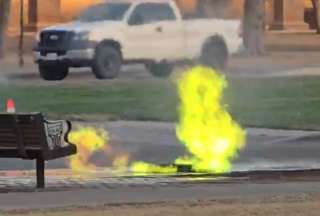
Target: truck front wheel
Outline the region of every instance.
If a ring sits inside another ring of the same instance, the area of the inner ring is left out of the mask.
[[[203,46],[202,49],[200,60],[201,64],[211,67],[218,70],[222,70],[226,68],[228,60],[229,55],[227,47],[225,42],[224,39],[219,36],[213,36],[206,41]]]
[[[145,64],[146,69],[154,76],[156,77],[160,77],[164,78],[170,76],[171,72],[172,74],[173,68],[174,68],[172,64],[162,62],[160,63],[149,63]]]
[[[117,77],[120,71],[122,62],[121,54],[119,50],[115,47],[111,45],[105,44],[101,44],[101,45],[97,47],[95,55],[95,57],[93,65],[93,72],[95,75],[97,79],[112,79]]]
[[[42,79],[49,81],[58,81],[62,80],[67,77],[69,70],[69,69],[67,66],[63,65],[41,65],[40,63],[39,68],[39,72]]]

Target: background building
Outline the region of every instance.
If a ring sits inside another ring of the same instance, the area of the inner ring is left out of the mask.
[[[99,3],[104,0],[24,0],[24,9],[25,27],[27,31],[35,31],[43,27],[57,23],[70,21],[75,16],[82,10],[90,5]],[[266,25],[268,29],[281,30],[306,30],[312,27],[314,27],[311,9],[311,0],[266,0]],[[241,18],[243,13],[243,0],[176,0],[180,7],[184,12],[186,14],[191,14],[200,10],[209,16],[214,17],[237,18]],[[9,26],[9,32],[13,34],[17,33],[19,29],[19,8],[20,0],[12,0],[10,23]]]

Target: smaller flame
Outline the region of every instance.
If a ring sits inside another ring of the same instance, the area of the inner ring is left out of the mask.
[[[80,127],[70,133],[69,138],[70,142],[76,144],[78,149],[78,153],[70,158],[70,167],[73,171],[82,172],[87,172],[91,170],[96,170],[96,166],[90,162],[90,157],[95,153],[99,151],[109,152],[110,148],[108,144],[109,140],[109,136],[108,132],[102,129],[96,129],[92,127]]]
[[[117,170],[126,170],[128,166],[129,161],[129,157],[130,158],[128,154],[121,154],[123,155],[116,156],[116,157],[113,161],[112,166]]]

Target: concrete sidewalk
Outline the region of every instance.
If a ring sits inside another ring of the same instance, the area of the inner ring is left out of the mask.
[[[320,193],[320,182],[281,182],[283,183],[245,184],[201,184],[166,186],[122,187],[110,189],[105,188],[101,189],[73,190],[54,191],[50,192],[42,191],[30,193],[20,193],[0,194],[0,212],[24,210],[33,210],[37,209],[42,210],[56,210],[60,208],[93,207],[106,206],[110,205],[119,206],[126,204],[132,205],[152,203],[158,203],[192,201],[207,201],[214,200],[218,201],[237,200],[244,202],[249,200],[266,199],[270,199],[277,197],[283,197],[288,196],[292,199],[299,199],[299,197],[306,197]]]

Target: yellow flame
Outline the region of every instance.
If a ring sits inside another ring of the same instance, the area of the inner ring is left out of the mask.
[[[220,75],[217,71],[203,66],[199,66],[188,70],[178,79],[178,89],[180,100],[179,112],[180,120],[176,128],[176,133],[179,140],[184,144],[188,151],[189,155],[176,159],[175,164],[188,165],[192,165],[192,169],[197,172],[209,172],[218,173],[229,172],[232,167],[231,161],[237,156],[238,151],[244,147],[246,138],[246,133],[232,118],[222,103],[223,90],[227,87],[227,82],[224,76]],[[170,166],[164,167],[143,162],[137,162],[132,165],[131,170],[135,173],[154,173],[171,174],[177,172],[177,166]]]
[[[147,163],[143,162],[134,162],[131,167],[131,171],[136,174],[145,174],[149,173],[160,174],[172,174],[177,172],[177,168],[174,166],[161,166]]]
[[[127,168],[129,161],[129,155],[127,154],[121,154],[123,155],[116,156],[112,163],[112,166],[117,170],[125,170]]]
[[[176,128],[176,133],[179,140],[184,144],[188,151],[189,155],[177,159],[174,163],[192,165],[193,170],[199,172],[211,172],[216,173],[229,172],[232,167],[231,161],[237,156],[238,151],[244,147],[246,138],[246,133],[232,118],[222,103],[223,90],[228,86],[225,77],[214,70],[206,67],[199,66],[188,70],[178,79],[177,86],[180,99],[179,114],[179,122]],[[79,128],[70,134],[69,140],[78,146],[78,154],[70,159],[70,167],[76,171],[87,171],[97,168],[88,161],[92,154],[98,151],[103,151],[107,156],[112,156],[111,148],[108,144],[109,140],[109,135],[107,131],[90,127]],[[136,174],[156,173],[160,174],[172,174],[177,172],[177,166],[162,166],[141,162],[134,162],[130,167],[132,172]],[[119,170],[126,170],[129,159],[129,154],[121,154],[114,157],[113,163],[113,167]]]
[[[200,172],[214,172],[218,173],[230,171],[232,167],[231,162],[237,155],[238,151],[244,147],[246,134],[244,130],[233,120],[222,103],[223,90],[227,87],[227,83],[225,77],[221,75],[216,71],[206,67],[199,66],[189,70],[180,77],[178,81],[178,90],[181,103],[179,108],[180,120],[176,128],[176,133],[178,138],[187,148],[191,155],[176,160],[176,163],[191,164],[194,170]]]
[[[107,152],[109,148],[108,144],[109,138],[109,134],[105,130],[101,129],[96,129],[92,127],[81,127],[83,128],[78,128],[70,133],[69,138],[70,142],[76,144],[78,149],[78,153],[70,158],[70,168],[74,171],[82,172],[86,172],[90,170],[95,170],[96,166],[89,161],[91,155],[98,151],[103,151]]]

